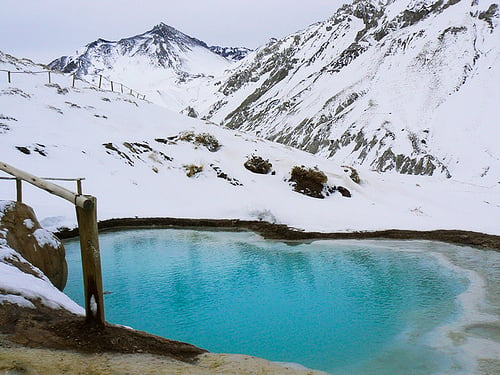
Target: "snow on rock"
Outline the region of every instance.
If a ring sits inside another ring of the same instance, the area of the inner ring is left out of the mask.
[[[4,295],[0,294],[0,305],[6,302],[9,303],[17,305],[21,307],[27,308],[34,309],[36,308],[34,304],[30,301],[24,297],[19,295],[6,294]]]
[[[33,237],[34,236],[37,242],[40,247],[45,247],[47,244],[49,248],[57,249],[60,245],[60,241],[54,235],[54,234],[45,229],[41,228],[37,228],[33,233]],[[29,229],[33,228],[32,226],[31,228],[27,228]]]
[[[24,226],[28,229],[33,229],[33,228],[35,225],[33,221],[34,220],[29,219],[25,219],[23,222]]]
[[[0,200],[0,221],[3,217],[5,212],[11,209],[15,206],[15,203],[12,201],[4,200]]]
[[[112,80],[116,85],[115,90],[123,90],[117,82],[121,82],[147,96],[149,100],[153,100],[177,111],[183,109],[189,105],[189,97],[182,94],[181,90],[170,90],[169,88],[187,84],[195,80],[208,81],[212,82],[215,76],[221,75],[223,71],[233,65],[233,62],[244,56],[249,50],[233,48],[208,47],[204,42],[189,36],[164,23],[160,23],[150,30],[142,34],[116,41],[110,41],[99,39],[87,45],[75,56],[64,56],[48,64],[52,69],[75,74],[80,78],[88,80],[98,84],[101,75],[108,80],[104,83],[108,89]]]
[[[500,80],[499,23],[498,0],[467,1],[411,1],[405,0],[383,1],[355,0],[343,6],[330,18],[280,40],[273,40],[251,54],[212,86],[212,94],[202,90],[198,101],[194,100],[191,105],[201,117],[232,128],[245,131],[342,162],[383,172],[393,170],[403,174],[426,175],[439,175],[486,185],[497,183],[500,171],[498,148],[500,113],[498,84]]]
[[[47,251],[49,246],[60,246],[59,242],[55,242],[52,234],[40,228],[35,216],[26,219],[26,212],[30,213],[30,210],[26,211],[26,206],[19,203],[7,201],[0,201],[0,305],[7,303],[15,304],[27,308],[35,308],[36,304],[41,303],[50,308],[58,309],[62,308],[78,314],[83,314],[83,309],[60,291],[39,268],[35,266],[19,253],[24,249],[29,255],[34,246],[29,242],[30,230],[34,229],[43,244],[36,250],[37,256],[35,260],[44,268],[47,262],[58,268],[64,268],[57,260],[57,251]],[[12,248],[12,244],[20,249],[19,251]],[[45,252],[45,260],[39,257]],[[24,241],[21,237],[26,237]]]
[[[2,303],[8,302],[25,307],[29,300],[32,304],[39,301],[44,305],[50,308],[57,309],[62,308],[74,313],[83,315],[84,309],[78,305],[48,281],[23,272],[17,267],[2,262],[0,265],[0,295]]]

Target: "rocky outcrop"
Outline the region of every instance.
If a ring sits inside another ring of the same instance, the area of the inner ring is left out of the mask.
[[[291,171],[289,181],[295,191],[302,194],[315,198],[319,198],[322,199],[328,196],[334,190],[327,185],[328,178],[325,173],[315,168],[307,168],[303,166],[294,166]]]
[[[63,290],[66,284],[67,278],[67,265],[65,257],[65,250],[63,244],[50,232],[42,228],[39,223],[32,208],[22,203],[6,201],[0,201],[0,244],[4,244],[18,252],[29,262],[40,269],[59,290]]]
[[[261,174],[268,174],[270,171],[271,173],[272,165],[267,159],[265,160],[261,157],[257,155],[253,155],[244,163],[244,167],[248,170],[254,173]]]

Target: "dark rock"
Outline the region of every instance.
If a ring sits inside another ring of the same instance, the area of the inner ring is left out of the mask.
[[[17,149],[21,152],[27,155],[31,154],[31,152],[27,147],[21,146],[16,146]]]
[[[336,189],[343,197],[351,197],[351,195],[350,191],[346,188],[341,186],[337,186]]]
[[[256,155],[252,155],[244,164],[244,167],[248,170],[255,173],[260,174],[267,174],[271,171],[272,167],[272,164],[267,159],[265,160],[261,157]]]
[[[352,181],[358,184],[360,183],[360,178],[358,173],[356,169],[352,167],[348,166],[342,166],[342,167],[346,173],[350,173],[350,177]]]
[[[229,176],[224,172],[221,169],[221,168],[213,164],[210,165],[210,166],[216,173],[218,178],[221,178],[227,180],[231,185],[236,186],[243,186],[243,184],[238,180]]]
[[[291,171],[290,181],[295,191],[308,196],[321,199],[325,198],[328,194],[326,190],[327,186],[326,184],[328,179],[324,173],[316,168],[307,168],[303,166],[294,166]]]

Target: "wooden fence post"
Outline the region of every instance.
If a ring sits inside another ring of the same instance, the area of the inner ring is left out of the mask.
[[[51,73],[52,72],[48,71],[48,83],[51,84]]]
[[[82,179],[80,178],[78,179],[77,180],[77,194],[82,195],[82,181],[81,183]]]
[[[123,95],[123,84],[121,84],[121,92]]]
[[[114,90],[113,81],[111,81],[111,90],[113,93]]]
[[[9,71],[7,72],[8,76],[8,83],[11,83],[11,72]]]
[[[100,327],[104,327],[105,320],[104,311],[104,304],[99,244],[98,237],[97,214],[97,201],[95,197],[88,196],[93,200],[92,207],[84,208],[76,206],[76,210],[79,229],[85,295],[86,321],[89,323],[95,324]]]
[[[72,79],[72,86],[74,89],[75,85],[76,73],[74,73]]]
[[[99,83],[98,88],[101,89],[102,79],[102,75],[100,75],[99,78]]]
[[[18,203],[22,203],[22,181],[20,178],[16,178],[16,191],[17,199],[16,199]]]
[[[15,177],[16,181],[17,195],[17,201],[22,202],[22,196],[21,181],[23,180],[45,191],[69,201],[76,206],[76,212],[79,229],[85,297],[86,321],[101,328],[105,327],[104,301],[103,297],[102,276],[98,235],[97,214],[97,199],[93,196],[81,194],[81,178],[77,180],[80,184],[77,187],[80,193],[76,194],[67,189],[43,179],[9,165],[9,164],[0,161],[0,170],[1,170]]]

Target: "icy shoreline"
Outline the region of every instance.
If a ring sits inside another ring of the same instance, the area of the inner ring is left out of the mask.
[[[256,221],[233,219],[200,219],[155,217],[149,218],[118,218],[100,221],[98,225],[100,231],[107,230],[117,230],[135,228],[194,228],[200,230],[223,230],[252,231],[260,235],[265,239],[289,241],[307,241],[333,239],[343,240],[352,239],[376,239],[399,240],[429,240],[496,250],[500,252],[500,236],[484,233],[460,230],[432,230],[428,231],[391,229],[376,231],[315,232],[304,231],[281,224],[275,224],[263,221]],[[64,239],[78,236],[78,228],[62,228],[54,232],[59,238]]]

